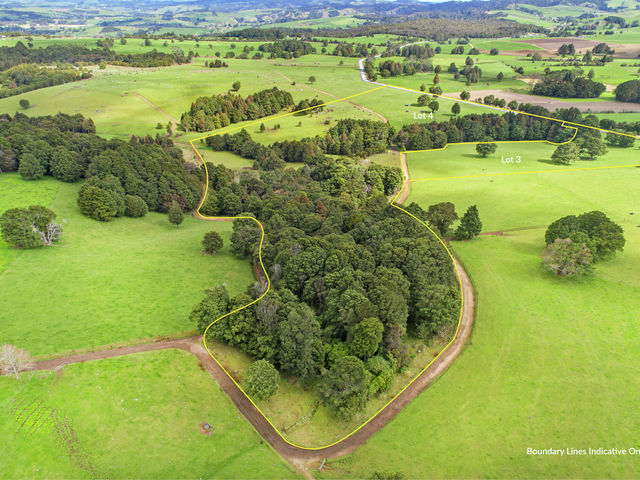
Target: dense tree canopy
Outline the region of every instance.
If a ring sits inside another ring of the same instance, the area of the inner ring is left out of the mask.
[[[186,131],[192,131],[205,132],[223,127],[246,120],[254,120],[277,113],[294,106],[293,98],[290,93],[274,87],[245,97],[230,93],[216,95],[209,97],[200,97],[193,102],[189,111],[182,114],[180,125]]]
[[[132,137],[129,142],[117,139],[106,140],[94,134],[95,128],[92,121],[79,115],[72,116],[61,114],[51,117],[30,118],[18,113],[14,117],[0,116],[0,171],[18,171],[26,178],[37,178],[42,175],[49,175],[70,182],[85,178],[91,179],[80,189],[79,204],[85,214],[101,220],[107,220],[125,214],[125,194],[143,199],[147,209],[155,211],[167,211],[169,204],[175,199],[183,209],[193,209],[201,197],[202,185],[198,177],[190,173],[182,157],[182,151],[174,147],[172,141],[166,137],[146,138]],[[145,208],[137,201],[136,217]]]
[[[535,84],[532,89],[532,94],[565,98],[597,98],[606,90],[606,86],[602,83],[593,81],[589,78],[582,76],[581,71],[569,70],[562,70],[558,71],[552,71],[545,75],[543,79]]]
[[[622,251],[625,243],[624,233],[622,227],[611,220],[602,211],[593,211],[576,216],[574,215],[567,216],[557,220],[550,225],[545,234],[545,241],[548,246],[558,239],[569,239],[576,244],[585,244],[593,255],[596,261],[613,256],[616,251]]]
[[[617,85],[615,92],[617,101],[629,102],[633,102],[640,103],[640,80],[630,80]]]

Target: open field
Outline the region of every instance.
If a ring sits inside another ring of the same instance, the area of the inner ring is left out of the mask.
[[[482,236],[470,242],[454,242],[452,246],[472,277],[477,288],[478,310],[472,339],[459,359],[442,377],[354,455],[328,463],[317,478],[368,478],[375,472],[402,472],[409,478],[538,478],[635,478],[640,472],[636,456],[527,456],[526,448],[624,448],[635,447],[640,420],[635,413],[639,392],[634,373],[640,366],[640,329],[633,312],[640,311],[640,226],[637,190],[640,168],[625,169],[434,181],[414,183],[408,202],[417,201],[423,207],[446,200],[454,202],[460,214],[469,203],[477,204],[485,231],[539,226],[530,230],[506,232],[506,236]],[[624,227],[627,240],[625,251],[609,262],[598,264],[594,276],[577,280],[558,279],[540,269],[540,253],[544,245],[544,227],[561,216],[600,208]],[[473,145],[460,150],[408,155],[411,177],[470,174],[483,170],[500,172],[499,160],[473,158]],[[616,150],[593,165],[617,162],[622,157],[638,161],[638,149]],[[421,166],[416,159],[418,155],[426,161]]]
[[[79,185],[59,183],[58,192],[50,206],[58,215],[58,220],[65,219],[64,233],[60,246],[21,251],[0,275],[0,290],[12,293],[0,296],[0,336],[3,342],[14,343],[30,351],[34,355],[48,355],[76,349],[89,349],[112,343],[132,341],[163,335],[177,335],[195,330],[188,317],[192,307],[201,299],[203,290],[224,282],[232,292],[244,291],[253,279],[251,268],[246,260],[235,257],[229,250],[231,222],[204,222],[188,216],[178,229],[171,225],[164,214],[150,212],[144,219],[120,218],[108,223],[98,222],[82,215],[75,204]],[[200,243],[205,231],[218,230],[226,243],[218,256],[202,256]],[[11,192],[25,187],[19,183],[28,183],[38,193],[38,182],[29,182],[19,179],[16,174],[0,174],[0,191],[11,196]],[[40,197],[23,196],[21,206],[35,203]],[[45,180],[44,186],[56,180]]]
[[[640,164],[640,154],[637,149],[609,147],[609,154],[594,161],[580,161],[568,166],[554,164],[549,160],[556,147],[546,143],[499,144],[497,152],[484,159],[476,154],[474,145],[452,145],[441,151],[408,154],[408,162],[412,183],[408,202],[415,201],[423,206],[444,201],[454,201],[462,213],[468,205],[477,204],[483,223],[483,231],[495,231],[503,229],[548,225],[551,221],[573,212],[566,213],[574,204],[583,205],[578,213],[598,209],[608,212],[608,205],[627,205],[626,219],[640,223],[630,212],[640,212],[640,205],[629,205],[629,192],[616,184],[622,179],[632,187],[640,178],[640,168],[630,168],[578,171],[566,171],[575,168],[585,168]],[[552,199],[542,208],[526,212],[527,205],[534,201],[542,202],[545,198]],[[521,164],[502,164],[502,156],[521,156]],[[486,175],[474,178],[450,178],[464,175]],[[514,173],[531,171],[540,173],[520,175]],[[571,191],[574,195],[557,195],[559,191],[566,192]],[[512,203],[518,203],[521,208],[513,208]],[[600,198],[594,195],[594,191],[599,192]],[[436,180],[418,181],[427,178]]]
[[[241,478],[298,478],[296,474],[259,436],[208,374],[199,369],[197,359],[189,353],[178,350],[165,350],[65,366],[60,372],[36,372],[22,374],[20,380],[0,376],[0,433],[4,439],[12,439],[0,446],[0,477],[9,478],[200,478],[232,479]],[[45,423],[52,409],[70,425],[76,436],[75,442],[67,443],[68,437],[58,435],[52,423]],[[22,409],[32,401],[36,402],[18,418],[18,411],[12,412],[9,408],[22,403]],[[207,421],[214,428],[211,436],[201,434],[199,425]],[[39,414],[44,416],[39,428],[31,428]],[[89,464],[93,471],[83,470]]]

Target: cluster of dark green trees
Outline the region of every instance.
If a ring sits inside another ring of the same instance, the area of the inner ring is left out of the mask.
[[[272,284],[270,292],[259,302],[215,323],[207,332],[211,337],[238,347],[255,358],[265,360],[282,372],[299,378],[305,385],[316,389],[321,400],[339,416],[348,418],[363,408],[370,397],[390,388],[396,371],[411,359],[406,333],[429,342],[435,335],[446,335],[454,326],[459,314],[459,292],[451,260],[439,241],[411,217],[389,205],[381,174],[385,167],[360,165],[349,159],[339,159],[320,155],[304,168],[241,172],[239,182],[233,182],[232,173],[221,165],[209,167],[211,192],[216,193],[216,203],[228,202],[227,194],[236,195],[245,215],[253,216],[265,226],[262,258]],[[264,280],[238,296],[230,296],[222,285],[208,290],[203,301],[194,307],[191,317],[201,331],[224,314],[249,303],[264,292]],[[234,220],[231,248],[237,255],[246,255],[257,265],[261,230],[251,218]],[[408,209],[420,218],[426,218],[428,213],[413,203]]]
[[[545,240],[547,247],[542,253],[544,267],[560,276],[572,276],[590,273],[594,263],[611,258],[618,251],[622,251],[625,244],[624,232],[621,226],[612,221],[602,211],[593,211],[576,216],[571,215],[558,219],[550,225],[545,233]]]
[[[403,75],[413,75],[420,72],[426,72],[434,70],[431,62],[419,61],[410,61],[398,62],[391,60],[385,60],[379,63],[378,68],[380,75],[384,78]]]
[[[282,58],[286,59],[295,58],[316,52],[315,48],[311,43],[295,39],[287,39],[283,40],[278,40],[272,43],[261,44],[257,49],[262,52],[270,53],[270,58]]]
[[[31,64],[21,64],[0,72],[0,98],[16,95],[37,89],[72,82],[92,77],[89,71],[79,70],[70,65],[59,64],[54,68],[41,67]]]
[[[356,158],[384,152],[391,143],[394,130],[387,123],[364,120],[342,119],[324,135],[298,140],[287,140],[267,146],[254,142],[245,130],[233,135],[227,134],[209,137],[206,141],[207,145],[218,151],[230,151],[246,158],[256,160],[258,166],[265,170],[272,170],[283,167],[286,162],[300,162],[314,165],[323,154],[344,155]]]
[[[18,171],[25,179],[36,179],[47,174],[68,182],[73,182],[85,177],[89,179],[80,190],[78,203],[84,214],[100,220],[107,220],[120,215],[143,216],[147,210],[167,211],[170,204],[175,201],[185,210],[194,208],[200,199],[202,187],[197,176],[190,173],[180,151],[167,137],[145,138],[132,137],[129,142],[116,139],[106,140],[94,134],[95,128],[92,121],[79,115],[70,116],[62,114],[46,117],[30,118],[22,114],[17,114],[13,117],[6,115],[0,116],[0,171]]]
[[[630,102],[640,103],[640,80],[630,80],[617,85],[615,92],[617,101]]]
[[[214,95],[210,97],[200,97],[193,102],[189,112],[182,113],[180,125],[186,131],[193,131],[204,132],[227,126],[231,124],[247,120],[253,120],[274,114],[294,106],[295,104],[292,95],[288,92],[275,87],[244,97],[231,93]]]
[[[447,122],[418,123],[405,126],[394,136],[394,143],[398,149],[411,150],[420,150],[443,147],[448,143],[485,141],[522,140],[550,140],[558,142],[571,138],[572,132],[561,126],[560,122],[552,121],[530,116],[508,112],[502,115],[492,114],[475,114],[452,118]]]
[[[325,137],[318,137],[299,140],[279,142],[266,146],[253,141],[247,131],[243,130],[233,135],[225,134],[207,138],[207,144],[214,149],[220,151],[224,150],[234,152],[244,157],[255,160],[255,168],[265,171],[277,171],[283,168],[287,162],[303,162],[311,169],[313,178],[328,192],[332,193],[361,178],[349,170],[354,168],[354,162],[344,158],[336,162],[325,155]],[[210,166],[209,172],[211,192],[200,210],[204,215],[237,215],[244,211],[255,211],[255,196],[247,195],[233,179],[232,172],[222,166]],[[402,174],[400,168],[371,164],[362,172],[366,183],[361,184],[362,190],[375,189],[389,196],[402,183]],[[353,150],[353,157],[364,155],[362,150],[374,148],[376,141],[372,136],[365,145],[361,138],[358,146],[361,150]],[[346,123],[333,132],[341,139],[340,129],[363,132],[361,127],[350,129]],[[353,148],[357,145],[349,140],[349,136],[345,134],[348,147]],[[358,122],[352,119],[344,122]]]
[[[365,57],[369,56],[369,50],[367,46],[363,44],[359,43],[354,44],[354,43],[339,42],[332,53],[332,55],[336,56],[349,57]]]
[[[107,47],[91,49],[83,45],[56,43],[43,48],[29,48],[19,41],[14,47],[0,46],[0,71],[22,64],[45,64],[68,63],[77,64],[81,63],[96,64],[103,62],[134,67],[157,67],[177,64],[188,63],[193,55],[192,51],[187,57],[180,49],[176,48],[173,53],[167,53],[159,52],[155,49],[149,52],[130,54],[118,54]]]
[[[606,90],[606,86],[602,83],[594,81],[589,78],[582,75],[581,70],[567,70],[553,71],[546,74],[543,79],[535,84],[532,89],[532,94],[565,98],[597,98]]]

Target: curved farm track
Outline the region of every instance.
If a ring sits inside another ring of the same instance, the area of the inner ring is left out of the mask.
[[[459,326],[456,336],[452,342],[437,358],[431,365],[411,382],[408,387],[390,402],[386,407],[360,428],[346,438],[331,446],[315,449],[307,449],[294,446],[283,439],[280,435],[222,368],[209,354],[202,344],[202,339],[200,335],[180,339],[168,340],[66,356],[40,361],[35,364],[34,370],[57,370],[68,364],[110,358],[137,353],[175,348],[194,354],[237,407],[263,438],[285,459],[307,478],[312,479],[309,469],[325,459],[347,455],[353,452],[390,421],[450,366],[460,354],[470,336],[474,319],[475,303],[474,291],[468,275],[461,264],[454,259],[458,272],[464,299]],[[410,182],[406,154],[401,154],[403,172],[406,180],[396,200],[400,204],[405,201],[409,193]],[[208,221],[229,221],[233,218],[208,218],[201,216],[197,211],[193,214],[198,218]],[[259,281],[263,272],[254,269]],[[385,121],[387,119],[374,112],[370,111]]]
[[[309,478],[308,467],[322,459],[343,456],[353,452],[392,419],[436,378],[449,367],[461,352],[471,333],[474,316],[474,292],[468,276],[460,263],[456,261],[465,300],[458,332],[453,342],[428,369],[419,376],[383,410],[357,431],[337,444],[324,448],[309,450],[293,446],[286,442],[257,409],[220,366],[208,353],[203,346],[200,335],[174,340],[169,340],[60,357],[37,362],[34,370],[57,370],[69,364],[116,357],[124,355],[175,348],[189,352],[195,355],[247,419],[264,439],[284,458],[297,468],[303,474]]]

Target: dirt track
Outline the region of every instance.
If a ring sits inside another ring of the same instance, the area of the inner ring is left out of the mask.
[[[582,112],[590,112],[594,113],[605,112],[640,112],[640,104],[627,102],[605,101],[569,101],[534,95],[506,92],[496,89],[490,90],[482,90],[470,91],[472,101],[478,98],[483,98],[489,95],[493,95],[498,98],[503,98],[508,102],[514,100],[520,103],[529,103],[547,108],[548,110],[553,111],[558,108],[569,108],[574,107],[578,109]],[[445,96],[459,98],[460,92],[450,92],[442,94]]]
[[[460,264],[456,261],[461,279],[464,298],[464,304],[459,330],[453,342],[441,356],[382,411],[355,433],[335,445],[315,450],[308,450],[290,445],[285,441],[208,353],[202,345],[200,335],[176,340],[170,340],[61,357],[37,362],[35,366],[35,370],[56,370],[68,364],[110,358],[137,353],[174,348],[183,350],[194,354],[233,402],[259,433],[282,456],[308,477],[308,468],[325,458],[331,458],[346,455],[354,451],[391,420],[439,375],[449,367],[461,352],[471,333],[474,315],[474,292],[468,276]]]
[[[397,198],[395,199],[395,203],[401,204],[404,203],[410,192],[410,179],[406,153],[401,153],[401,161],[404,178],[404,183],[401,191]]]
[[[36,364],[35,370],[56,370],[68,364],[115,357],[130,354],[175,348],[190,352],[195,355],[237,407],[258,432],[279,454],[293,465],[307,478],[312,479],[309,470],[325,458],[339,457],[352,453],[391,420],[435,379],[449,367],[462,351],[471,333],[474,318],[475,302],[473,287],[466,272],[456,259],[455,261],[460,277],[464,300],[460,323],[455,338],[443,353],[424,371],[410,383],[408,387],[387,405],[384,409],[358,430],[343,440],[332,446],[312,450],[294,446],[286,442],[212,357],[206,351],[199,336],[157,342],[67,356],[41,361]],[[402,154],[402,165],[406,181],[397,202],[402,204],[409,192],[409,173],[405,154]],[[197,214],[198,218],[209,220]],[[215,219],[223,221],[230,219]]]

